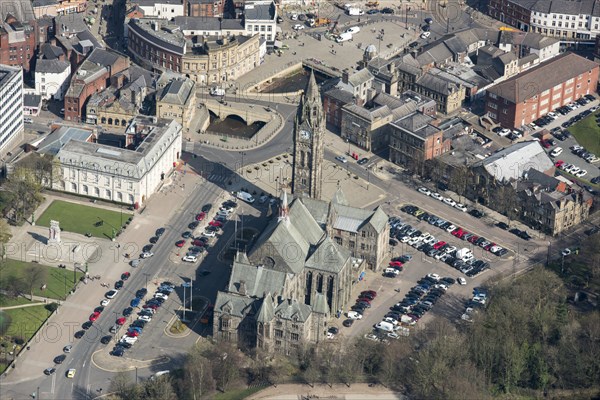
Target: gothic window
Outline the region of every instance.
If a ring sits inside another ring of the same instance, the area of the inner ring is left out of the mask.
[[[305,165],[305,153],[304,151],[300,151],[300,167],[304,167]]]
[[[221,321],[221,329],[226,329],[230,328],[230,319],[227,317],[222,317],[220,323]]]
[[[319,274],[317,277],[316,289],[318,293],[322,293],[323,289],[323,275]]]

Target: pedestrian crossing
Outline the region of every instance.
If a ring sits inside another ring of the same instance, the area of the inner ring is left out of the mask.
[[[208,176],[207,180],[210,182],[216,183],[220,183],[225,182],[228,178],[228,176],[215,174],[211,174],[213,175]]]
[[[185,147],[184,151],[188,152],[192,152],[194,149],[195,142],[187,141],[183,143],[185,143]]]

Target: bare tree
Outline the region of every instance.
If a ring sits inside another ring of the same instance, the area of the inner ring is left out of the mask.
[[[501,212],[506,216],[508,220],[508,224],[518,216],[518,210],[519,204],[516,191],[510,184],[505,184],[500,186],[496,192],[496,199],[497,205]]]
[[[469,181],[469,169],[465,166],[456,166],[452,171],[450,178],[450,184],[452,188],[459,196],[459,201],[462,202],[462,198],[466,193]]]
[[[10,228],[8,224],[5,219],[0,219],[0,259],[4,258],[5,254],[5,247],[7,243],[11,240],[12,236]]]
[[[36,266],[32,265],[25,268],[23,274],[24,272],[24,279],[27,284],[31,300],[33,300],[33,294],[35,287],[40,286],[46,281],[47,275],[47,270],[43,268]]]
[[[197,349],[193,349],[188,355],[184,363],[182,375],[183,375],[176,386],[178,390],[180,398],[201,399],[214,390],[214,380],[212,374],[212,368],[209,360],[201,355],[201,352]]]
[[[144,400],[175,400],[177,397],[173,389],[172,383],[169,376],[164,375],[157,378],[146,381],[143,387],[143,396]]]
[[[109,391],[119,398],[123,400],[135,400],[139,398],[139,387],[132,382],[129,375],[123,373],[119,373],[111,380],[110,387]]]

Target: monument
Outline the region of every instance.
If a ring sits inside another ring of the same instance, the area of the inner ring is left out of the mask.
[[[57,221],[51,220],[50,223],[49,234],[49,238],[48,243],[61,243],[60,232],[59,222]]]

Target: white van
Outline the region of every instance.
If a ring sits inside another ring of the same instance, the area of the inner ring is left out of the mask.
[[[247,193],[248,192],[238,191],[236,197],[250,204],[254,202],[255,200],[251,194]]]
[[[556,157],[560,155],[563,151],[563,148],[559,147],[557,147],[551,151],[550,154],[551,157]]]
[[[388,322],[383,321],[375,325],[375,328],[387,332],[393,332],[395,329],[394,325]]]
[[[348,32],[340,34],[336,39],[336,42],[339,43],[347,41],[352,39],[352,34]]]
[[[346,32],[344,33],[357,34],[359,31],[360,33],[360,27],[356,26],[352,27],[350,27],[344,31]]]
[[[364,11],[358,8],[349,8],[347,11],[349,16],[357,16],[364,15]]]
[[[384,272],[385,274],[392,273],[395,275],[398,275],[399,273],[399,271],[397,269],[393,268],[386,268]]]
[[[217,87],[212,87],[210,90],[210,94],[213,96],[223,96],[225,95],[225,91],[223,88]]]

